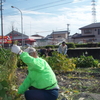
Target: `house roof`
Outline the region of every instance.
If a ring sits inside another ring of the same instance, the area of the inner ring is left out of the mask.
[[[84,38],[91,37],[95,37],[95,35],[77,35],[79,36],[74,36],[72,37],[73,39],[78,38]]]
[[[50,34],[63,34],[68,33],[68,31],[54,31]]]
[[[79,28],[81,30],[82,29],[95,28],[100,28],[100,23],[93,23],[91,24],[90,24],[86,26]]]
[[[21,36],[22,34],[23,33],[21,33],[17,31],[14,30],[12,31],[5,36]],[[24,36],[29,37],[27,35],[23,34],[23,35]]]
[[[43,36],[36,34],[35,35],[31,35],[31,36],[36,37],[43,37]]]

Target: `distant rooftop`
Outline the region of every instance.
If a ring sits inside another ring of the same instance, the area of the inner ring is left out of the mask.
[[[43,36],[36,34],[35,35],[31,35],[31,36],[38,37],[43,37]]]
[[[5,35],[8,36],[8,35],[11,36],[22,36],[22,33],[21,33],[17,31],[14,30]],[[28,36],[28,35],[23,34],[23,36],[29,37]]]
[[[93,28],[100,28],[100,23],[93,23],[91,24],[90,24],[86,26],[80,28],[78,29],[82,29]]]
[[[72,37],[73,39],[78,38],[84,38],[91,37],[95,37],[95,35],[84,35],[77,33],[75,33]]]
[[[50,34],[63,34],[68,33],[68,31],[54,31]]]

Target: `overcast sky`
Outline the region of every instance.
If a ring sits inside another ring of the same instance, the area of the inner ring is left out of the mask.
[[[23,18],[23,33],[29,36],[31,35],[38,34],[44,36],[46,36],[52,33],[52,31],[63,31],[67,30],[67,24],[69,24],[70,35],[72,35],[76,33],[80,33],[80,32],[79,28],[87,25],[93,23],[92,8],[91,1],[93,0],[3,0],[6,2],[3,2],[3,23],[4,35],[5,35],[12,31],[12,25],[16,31],[21,32],[21,14],[20,12],[21,10]],[[96,18],[97,22],[100,22],[100,0],[95,0],[96,2],[95,1],[96,7],[95,5],[96,11]],[[14,8],[11,8],[11,6],[18,7],[18,9]]]

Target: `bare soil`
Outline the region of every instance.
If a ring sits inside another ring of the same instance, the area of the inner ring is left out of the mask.
[[[57,100],[65,99],[63,100],[67,100],[68,99],[64,96],[67,95],[65,96],[69,96],[71,94],[69,93],[77,94],[78,94],[79,97],[81,94],[81,97],[85,98],[83,93],[85,93],[85,95],[87,98],[86,94],[90,96],[89,97],[92,95],[93,96],[97,96],[94,98],[98,98],[100,97],[99,93],[100,95],[100,73],[95,73],[81,72],[77,72],[73,71],[75,72],[69,72],[56,74],[56,75],[60,89],[59,92],[59,99]],[[27,74],[27,69],[22,69],[18,68],[17,71],[18,81],[18,85],[20,85],[22,83],[25,78]],[[100,99],[72,99],[75,100],[100,100]],[[62,98],[65,97],[66,99]],[[64,95],[62,95],[63,93]],[[75,92],[76,90],[76,93]]]

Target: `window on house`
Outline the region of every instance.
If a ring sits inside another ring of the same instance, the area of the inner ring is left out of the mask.
[[[84,30],[84,33],[89,34],[87,33],[92,33],[92,30],[91,29],[88,29]]]
[[[96,29],[95,30],[96,32]]]
[[[57,36],[60,37],[62,36]]]
[[[98,29],[98,35],[100,35],[100,29]]]

